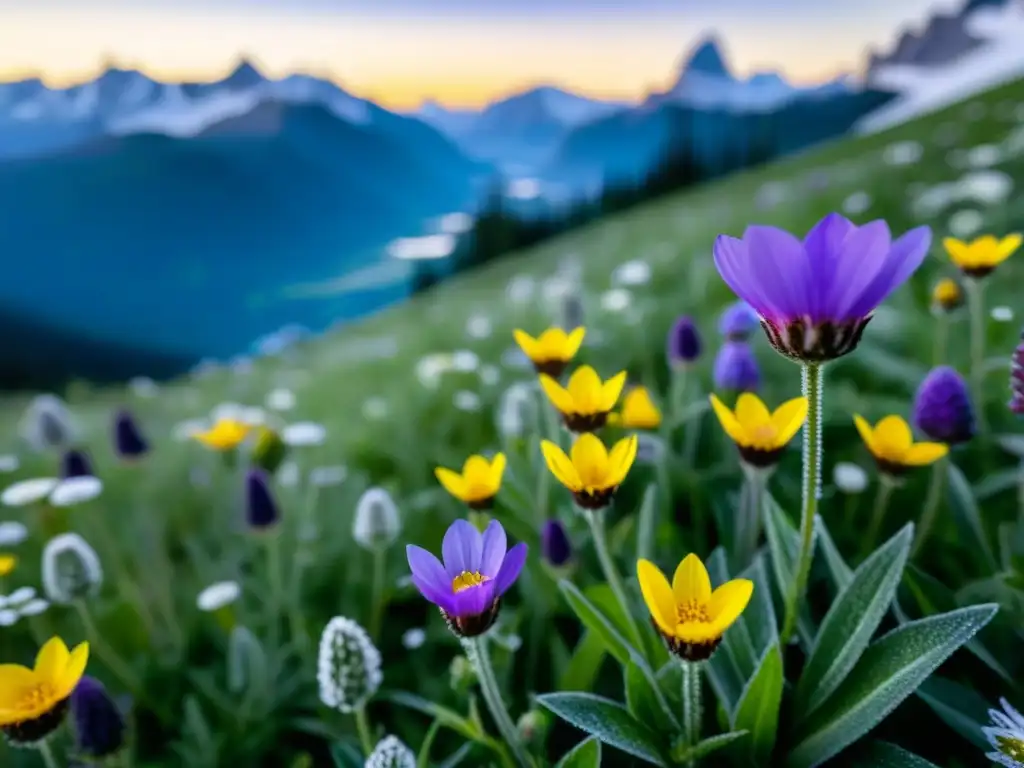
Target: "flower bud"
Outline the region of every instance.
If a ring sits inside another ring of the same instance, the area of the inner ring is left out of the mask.
[[[86,756],[96,759],[102,759],[113,755],[121,749],[125,742],[125,721],[122,714],[101,683],[92,677],[84,676],[79,682],[71,696],[71,709],[75,728],[78,750]]]
[[[64,533],[48,541],[43,552],[42,579],[44,588],[50,601],[59,604],[68,604],[97,594],[102,585],[103,573],[99,559],[95,551],[82,537],[75,533]]]
[[[288,448],[277,432],[267,427],[260,427],[258,436],[252,451],[252,462],[272,476],[283,462],[287,454]]]
[[[914,420],[918,427],[932,440],[953,445],[968,442],[975,434],[975,419],[974,410],[965,380],[950,366],[941,366],[932,370],[919,385],[914,402]]]
[[[745,301],[737,301],[725,309],[720,316],[719,325],[719,332],[726,340],[746,341],[759,326],[759,319],[753,309]]]
[[[545,522],[542,530],[541,545],[544,560],[554,567],[561,567],[565,565],[571,560],[573,555],[571,542],[564,526],[559,520],[552,519]]]
[[[115,451],[119,458],[125,461],[131,462],[142,458],[149,452],[149,445],[132,414],[128,410],[121,409],[115,415],[113,425],[113,439]]]
[[[365,768],[417,768],[416,756],[406,745],[393,735],[388,735],[379,742],[365,762]]]
[[[22,419],[20,431],[24,439],[37,451],[62,450],[74,441],[76,431],[69,411],[61,399],[51,394],[38,395],[32,400]]]
[[[946,278],[941,280],[934,286],[932,294],[932,307],[934,312],[950,313],[964,304],[964,297],[963,292],[959,284],[954,279]]]
[[[751,346],[745,341],[726,341],[717,353],[713,370],[713,378],[716,389],[720,391],[747,392],[756,392],[760,386],[760,370]]]
[[[529,710],[519,717],[517,724],[517,729],[523,740],[528,744],[535,745],[539,745],[543,740],[547,725],[547,720],[543,714],[536,710]]]
[[[319,647],[317,676],[321,701],[327,706],[345,713],[351,713],[363,706],[377,691],[382,681],[381,655],[363,628],[353,620],[343,617],[334,617],[327,625],[322,634]]]
[[[702,349],[702,342],[698,331],[692,319],[687,316],[681,316],[674,324],[668,335],[666,352],[669,363],[672,367],[676,368],[692,364],[699,359]]]
[[[453,657],[449,667],[449,676],[450,686],[454,692],[459,693],[465,692],[472,686],[476,679],[476,673],[470,660],[464,655],[460,655]]]
[[[374,550],[389,547],[397,538],[401,531],[401,522],[395,502],[387,491],[379,487],[372,487],[364,492],[357,503],[353,526],[353,538],[363,549]]]
[[[88,456],[83,450],[75,449],[70,449],[64,452],[61,461],[61,477],[66,480],[70,478],[94,476],[92,465]]]
[[[266,531],[275,527],[280,520],[280,514],[278,506],[271,491],[266,473],[259,469],[252,469],[247,472],[245,483],[245,504],[246,522],[253,531]]]

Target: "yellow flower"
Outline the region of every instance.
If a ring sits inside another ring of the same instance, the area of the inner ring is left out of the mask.
[[[585,328],[579,327],[567,334],[562,328],[552,327],[545,330],[539,337],[534,338],[520,329],[513,330],[514,338],[522,350],[532,362],[538,373],[543,373],[556,378],[560,377],[570,360],[577,354],[585,335]]]
[[[562,415],[564,423],[570,431],[577,433],[591,432],[604,426],[622,391],[626,381],[626,371],[620,372],[605,383],[591,366],[581,366],[570,377],[567,387],[563,387],[553,378],[545,374],[540,374],[540,384],[551,402]]]
[[[9,554],[0,554],[0,578],[9,575],[15,568],[17,564],[17,557]]]
[[[1018,249],[1022,242],[1022,235],[1014,233],[999,240],[991,235],[982,236],[970,242],[966,242],[953,238],[944,238],[943,244],[954,264],[965,274],[971,277],[978,278],[986,276]]]
[[[942,443],[928,442],[914,443],[910,427],[904,419],[897,415],[886,416],[873,427],[859,415],[854,415],[854,422],[863,440],[875,459],[880,471],[891,476],[899,476],[912,467],[928,465],[948,454],[948,446]]]
[[[467,504],[470,508],[478,510],[489,509],[500,488],[506,464],[506,456],[502,453],[497,453],[491,461],[481,455],[474,455],[467,458],[460,473],[443,467],[436,467],[435,475],[444,488],[454,497]]]
[[[755,467],[770,467],[777,463],[785,447],[800,429],[807,417],[809,403],[803,396],[786,402],[770,413],[764,403],[753,393],[744,393],[739,396],[734,411],[730,411],[713,393],[710,397],[712,406],[725,432],[736,444],[744,462]]]
[[[194,438],[209,448],[219,451],[227,451],[237,448],[248,436],[252,428],[247,424],[231,419],[219,419],[211,428],[204,432],[193,433]]]
[[[60,637],[52,637],[39,651],[33,669],[15,664],[0,664],[0,728],[14,742],[33,743],[45,738],[60,726],[67,709],[69,698],[85,672],[89,653],[88,644],[83,642],[70,652]]]
[[[573,493],[577,505],[584,509],[598,509],[608,506],[619,485],[623,482],[637,456],[638,440],[634,434],[617,442],[609,453],[601,440],[592,434],[586,433],[579,436],[568,455],[555,443],[545,440],[540,443],[547,466],[556,478]]]
[[[637,574],[644,600],[659,632],[663,637],[672,653],[688,661],[701,661],[709,658],[720,642],[725,632],[741,615],[753,594],[753,582],[746,579],[735,579],[727,582],[712,591],[709,574],[698,556],[690,553],[678,564],[671,586],[664,574],[650,561],[642,559],[637,562]]]
[[[948,312],[952,311],[960,307],[963,303],[963,293],[959,285],[955,280],[948,278],[944,278],[934,285],[932,296],[932,301],[933,307]]]
[[[662,423],[662,414],[651,398],[648,390],[644,387],[639,386],[630,390],[624,395],[620,414],[609,414],[608,422],[629,429],[657,429]]]

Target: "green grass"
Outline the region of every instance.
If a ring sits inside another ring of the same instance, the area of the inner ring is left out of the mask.
[[[872,205],[854,221],[885,217],[895,234],[922,223],[933,226],[936,246],[924,267],[878,312],[859,351],[828,368],[825,402],[825,496],[821,511],[848,560],[858,557],[857,536],[871,510],[869,497],[840,500],[831,487],[831,468],[840,458],[870,465],[851,422],[852,412],[874,420],[893,412],[909,416],[911,393],[932,364],[935,323],[928,309],[931,285],[952,271],[939,246],[956,211],[978,210],[984,234],[1024,229],[1024,195],[1017,189],[998,204],[960,202],[924,214],[914,204],[917,191],[962,178],[968,171],[949,164],[951,151],[1002,142],[1021,125],[1008,118],[1024,101],[1024,80],[881,134],[848,140],[638,208],[444,284],[436,290],[306,345],[284,358],[258,360],[246,374],[223,370],[170,383],[152,400],[118,389],[74,388],[68,399],[107,488],[99,501],[71,512],[70,525],[98,547],[108,576],[104,592],[89,605],[105,639],[143,678],[139,716],[139,765],[197,765],[208,731],[219,745],[215,765],[286,765],[304,750],[325,761],[324,739],[354,735],[351,719],[317,709],[315,642],[323,625],[336,613],[369,621],[370,559],[351,542],[354,501],[368,484],[381,483],[398,498],[406,528],[401,539],[437,550],[443,530],[462,510],[435,487],[433,467],[460,465],[466,454],[503,447],[495,425],[501,393],[512,383],[533,378],[505,358],[515,326],[536,333],[560,318],[561,298],[544,299],[565,263],[577,264],[588,335],[581,358],[606,375],[628,368],[632,380],[665,392],[664,335],[679,313],[697,318],[709,352],[697,370],[704,392],[709,392],[717,313],[733,298],[714,270],[710,249],[717,233],[740,234],[748,223],[770,223],[801,233],[856,192],[868,193]],[[320,421],[329,431],[326,445],[293,453],[302,468],[345,463],[350,479],[309,499],[301,486],[278,488],[288,521],[282,534],[286,567],[298,550],[295,519],[306,505],[319,526],[304,592],[298,604],[313,645],[303,650],[272,646],[262,542],[249,538],[240,524],[237,477],[197,445],[172,439],[176,422],[204,416],[221,401],[257,405],[278,385],[294,390],[299,404],[287,419]],[[384,657],[385,688],[408,690],[464,710],[466,693],[451,690],[447,666],[459,651],[433,610],[400,580],[407,570],[398,546],[389,555],[389,605],[379,643]],[[515,662],[514,712],[524,711],[527,693],[554,690],[579,631],[542,574],[530,570],[504,610],[510,632],[522,621],[523,651],[498,656],[499,674]],[[678,520],[661,522],[658,559],[675,563],[687,548],[716,542],[713,528],[693,529],[739,474],[712,418],[703,415],[697,465],[703,474],[676,478]],[[238,578],[245,591],[237,615],[266,645],[268,686],[243,717],[225,676],[226,638],[212,617],[195,610],[195,596],[207,583],[224,578]],[[988,306],[1009,305],[1018,313],[1013,323],[988,322],[985,409],[995,432],[1020,431],[1005,410],[1008,360],[1023,316],[1024,253],[1016,255],[988,282]],[[990,539],[1014,513],[1012,460],[981,443],[956,457],[977,492]],[[918,564],[954,590],[985,574],[978,554],[961,543],[949,509],[944,509],[930,549]],[[0,629],[0,659],[28,662],[39,640],[57,632],[70,642],[82,639],[82,626],[73,611],[55,606],[42,616]],[[108,444],[110,414],[116,405],[130,405],[156,447],[144,465],[118,466]],[[777,403],[799,393],[799,370],[757,339],[766,402]],[[22,468],[5,480],[53,474],[56,457],[26,455],[17,444],[17,423],[27,399],[13,396],[0,403],[0,420],[11,450],[22,452]],[[488,373],[448,371],[430,388],[417,379],[417,364],[427,354],[472,350]],[[36,535],[17,552],[24,561],[4,586],[39,585],[38,557],[42,541],[37,511],[9,510],[2,517],[29,521]],[[430,720],[407,709],[374,703],[370,717],[417,747]],[[606,306],[617,266],[636,259],[650,265],[651,281],[627,288],[630,306],[617,310]],[[928,475],[922,471],[899,490],[884,531],[916,517]],[[988,669],[959,653],[953,675],[968,679],[989,703],[1004,690]],[[795,450],[776,479],[775,493],[792,513],[799,495],[799,459]],[[948,358],[964,372],[968,363],[966,316],[953,319]],[[920,142],[924,155],[914,164],[893,167],[884,161],[885,148],[899,141]],[[952,735],[942,748],[950,766],[976,759],[977,748]],[[501,508],[497,516],[536,550],[538,537],[531,522]],[[992,169],[1024,180],[1024,149],[1004,153]],[[760,211],[755,203],[768,182],[783,185],[787,199]],[[524,275],[536,282],[533,299],[511,302],[506,290]],[[402,632],[425,625],[428,643],[412,654],[401,646]],[[124,689],[103,660],[95,656],[89,670],[118,692]],[[602,693],[621,699],[621,681],[605,671],[593,684]],[[624,491],[626,510],[643,489],[644,470],[637,469]],[[564,726],[554,733],[552,756],[566,750],[578,734]],[[461,389],[478,394],[480,410],[459,410],[452,400]],[[946,727],[915,699],[911,718],[929,718],[919,732]],[[486,338],[469,337],[467,322],[485,316],[492,330]],[[0,749],[3,765],[33,765],[34,756]],[[520,468],[537,452],[534,438],[514,446]],[[612,537],[621,545],[630,535],[631,516],[625,515]],[[1004,628],[992,642],[1000,650],[1012,647],[1015,635]],[[911,733],[891,736],[930,755]],[[460,743],[446,734],[438,740],[438,754]],[[150,614],[143,622],[132,606],[139,596]],[[580,585],[591,582],[597,568],[581,568]],[[999,655],[1012,672],[1020,653]],[[210,477],[205,485],[189,481],[199,469]],[[581,536],[585,566],[593,556]],[[169,710],[161,720],[152,707]]]

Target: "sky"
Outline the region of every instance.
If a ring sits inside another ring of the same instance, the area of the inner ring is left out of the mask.
[[[108,63],[136,67],[165,80],[210,80],[225,75],[244,54],[272,77],[301,71],[328,76],[351,92],[393,108],[413,108],[429,98],[451,107],[475,107],[533,85],[551,84],[599,98],[638,99],[673,82],[683,56],[708,33],[716,34],[736,75],[767,69],[780,71],[794,82],[810,83],[862,68],[868,46],[890,47],[904,24],[920,25],[934,9],[949,9],[957,0],[755,0],[0,0],[0,80],[38,74],[55,86],[91,78]]]

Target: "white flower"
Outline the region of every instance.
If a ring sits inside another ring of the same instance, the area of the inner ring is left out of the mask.
[[[493,386],[499,384],[501,375],[500,371],[496,366],[490,365],[484,365],[479,370],[479,376],[482,383],[487,386]]]
[[[921,144],[915,141],[904,141],[889,145],[885,150],[883,156],[883,161],[888,165],[900,166],[901,165],[910,165],[919,161],[923,155],[923,148]]]
[[[863,468],[856,464],[848,462],[838,462],[833,468],[833,480],[836,486],[841,492],[849,494],[861,494],[868,486],[868,474]]]
[[[326,441],[327,431],[325,427],[315,422],[298,422],[287,426],[281,431],[281,438],[286,445],[293,447],[320,446]]]
[[[440,381],[441,375],[451,369],[453,363],[451,355],[444,353],[432,353],[421,358],[416,364],[416,377],[425,388],[436,389]]]
[[[340,616],[332,619],[325,628],[320,639],[317,676],[321,701],[327,706],[349,714],[362,707],[378,690],[383,680],[380,654],[363,628],[353,620]]]
[[[266,404],[267,408],[278,411],[288,411],[294,408],[296,404],[296,399],[294,394],[290,389],[284,388],[277,388],[268,393],[266,400]]]
[[[103,573],[99,559],[95,551],[82,537],[75,533],[66,533],[55,537],[46,544],[43,554],[42,581],[46,594],[53,603],[66,604],[97,594],[103,582]]]
[[[268,421],[267,413],[261,408],[257,406],[251,406],[241,409],[239,421],[250,426],[258,426],[265,425]]]
[[[641,285],[650,282],[652,275],[652,271],[650,265],[646,262],[642,260],[633,260],[622,264],[612,273],[612,281],[617,284],[626,286],[635,285]]]
[[[3,455],[0,455],[0,472],[5,473],[16,472],[20,465],[20,462],[17,456],[12,454],[7,454]]]
[[[91,501],[100,495],[103,489],[102,481],[93,476],[79,476],[62,480],[54,489],[50,495],[49,502],[56,507],[67,507]]]
[[[974,147],[967,152],[966,163],[973,168],[986,168],[999,164],[1002,160],[1002,151],[999,146],[990,144],[985,144]]]
[[[473,315],[467,320],[466,331],[471,338],[478,339],[484,339],[489,337],[492,332],[492,324],[490,318],[485,315]]]
[[[377,744],[373,751],[365,761],[364,768],[416,768],[417,763],[416,757],[410,748],[393,735],[388,735]]]
[[[19,620],[20,616],[18,612],[7,609],[0,609],[0,626],[12,626]]]
[[[628,308],[632,302],[632,294],[626,289],[619,288],[606,291],[601,297],[601,307],[607,311],[614,312],[620,312]]]
[[[141,398],[151,398],[156,396],[159,392],[159,388],[153,379],[144,376],[132,378],[127,385],[134,395]]]
[[[7,487],[0,496],[0,502],[7,506],[19,507],[33,504],[41,501],[50,495],[56,486],[60,483],[60,479],[47,477],[30,479],[17,482]]]
[[[532,299],[536,289],[536,282],[533,277],[526,275],[516,275],[508,283],[506,289],[506,296],[511,303],[518,304],[526,304]]]
[[[953,235],[959,238],[963,238],[968,237],[981,229],[984,224],[984,217],[977,211],[969,209],[965,209],[956,212],[950,218],[948,224],[948,228]]]
[[[77,431],[69,411],[61,399],[51,394],[44,394],[34,398],[28,407],[21,421],[20,432],[24,439],[37,451],[44,451],[64,448],[75,439]]]
[[[985,754],[993,762],[1011,768],[1024,768],[1024,717],[1004,698],[1000,698],[1000,704],[1003,710],[990,709],[988,713],[990,720],[994,725],[983,727],[982,732],[996,751]]]
[[[365,417],[370,420],[381,420],[387,417],[390,410],[387,401],[379,397],[373,397],[368,399],[364,402],[362,410]]]
[[[3,599],[2,604],[6,607],[13,607],[18,608],[22,605],[36,598],[37,593],[35,589],[31,587],[20,587]]]
[[[210,419],[214,423],[221,420],[242,421],[247,407],[239,403],[229,401],[218,404],[211,410]]]
[[[287,461],[278,468],[276,476],[279,483],[282,487],[289,488],[297,486],[300,480],[300,470],[298,464],[293,461]]]
[[[474,392],[466,390],[461,390],[453,393],[453,406],[459,410],[470,412],[475,412],[480,410],[482,405],[480,397]]]
[[[391,495],[382,487],[371,487],[362,494],[357,503],[353,524],[353,539],[362,547],[369,550],[388,547],[392,544],[401,532],[401,521],[397,507]]]
[[[18,610],[20,617],[28,617],[42,614],[49,608],[50,603],[44,599],[36,598],[22,605]]]
[[[342,465],[337,465],[333,466],[325,466],[313,468],[309,474],[309,483],[315,487],[328,487],[342,484],[348,476],[348,470],[346,466]]]
[[[990,314],[993,320],[1000,322],[1011,322],[1014,318],[1014,313],[1011,307],[1005,306],[997,306],[992,308]]]
[[[406,631],[402,637],[402,643],[405,648],[409,650],[414,650],[423,646],[426,640],[426,632],[421,628],[414,628]]]
[[[16,521],[4,521],[0,523],[0,547],[12,547],[20,544],[28,538],[28,531],[25,525]]]
[[[502,395],[498,410],[497,426],[501,435],[507,439],[512,438],[522,437],[528,429],[532,428],[536,418],[536,403],[533,392],[530,386],[521,381],[510,386]]]
[[[871,198],[865,191],[858,191],[848,196],[844,201],[842,205],[843,210],[847,215],[854,216],[858,216],[866,211],[871,205]]]
[[[452,366],[455,371],[464,372],[472,372],[477,370],[480,364],[479,358],[477,354],[469,350],[458,350],[452,354]]]
[[[221,581],[209,585],[197,596],[196,603],[199,610],[206,612],[214,612],[233,603],[239,598],[241,591],[239,584],[234,581]]]

